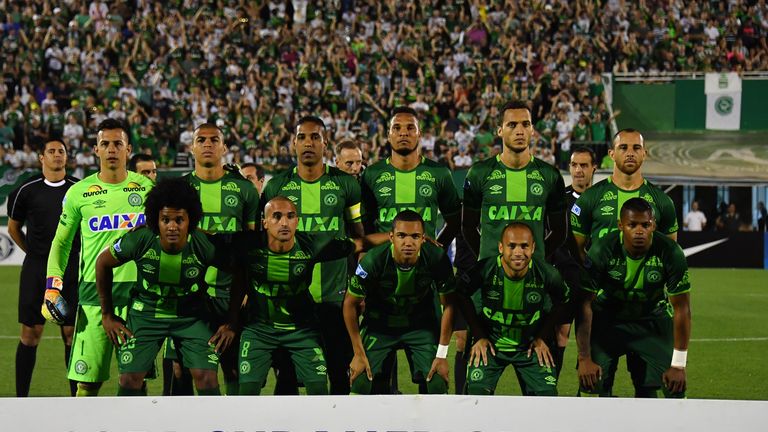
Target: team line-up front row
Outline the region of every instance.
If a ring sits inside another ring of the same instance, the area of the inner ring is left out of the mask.
[[[464,316],[471,336],[464,389],[468,394],[493,394],[504,368],[513,365],[524,395],[555,395],[563,357],[558,334],[576,318],[580,395],[610,396],[618,359],[626,354],[637,396],[654,397],[660,388],[667,397],[683,397],[690,322],[688,269],[682,250],[669,235],[677,226],[656,229],[670,199],[642,178],[634,189],[617,185],[637,179],[644,154],[642,135],[632,130],[617,134],[611,152],[619,167],[607,185],[596,184],[571,207],[571,225],[582,255],[548,241],[566,226],[564,185],[560,173],[529,155],[531,117],[524,103],[505,106],[499,133],[505,145],[501,155],[472,167],[465,185],[464,222],[475,220],[477,238],[464,234],[479,260],[455,273],[443,245],[434,240],[434,214],[443,213],[447,225],[438,240],[461,215],[445,207],[459,198],[446,199],[438,169],[418,155],[418,120],[411,110],[397,110],[390,122],[392,158],[368,168],[375,177],[363,180],[363,195],[374,195],[363,211],[374,218],[378,229],[362,236],[359,186],[355,178],[323,164],[323,121],[313,117],[300,120],[294,139],[298,168],[269,180],[259,205],[258,191],[239,174],[221,167],[222,133],[213,125],[203,125],[194,130],[195,172],[183,178],[152,181],[125,169],[130,147],[124,125],[107,120],[99,129],[97,149],[102,171],[73,185],[67,193],[49,257],[43,316],[61,324],[70,313],[62,295],[63,281],[69,250],[79,228],[82,241],[78,307],[68,377],[79,382],[77,395],[95,395],[108,377],[113,345],[117,347],[120,395],[146,395],[145,380],[164,341],[170,337],[180,360],[189,370],[199,395],[220,395],[217,371],[221,363],[229,394],[259,395],[271,366],[285,379],[304,385],[307,394],[320,394],[339,393],[339,362],[347,393],[360,394],[380,393],[389,381],[392,351],[405,349],[413,378],[428,393],[446,393],[449,381],[448,348],[454,328],[454,316]],[[564,271],[568,260],[579,263],[575,271]]]

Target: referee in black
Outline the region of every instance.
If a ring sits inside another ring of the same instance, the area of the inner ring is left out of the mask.
[[[32,375],[36,360],[37,347],[42,337],[45,321],[40,308],[43,300],[45,289],[47,259],[62,210],[62,202],[67,191],[79,179],[66,175],[67,151],[65,144],[59,140],[51,140],[44,144],[43,152],[39,157],[42,167],[42,174],[33,177],[10,193],[7,206],[9,214],[8,231],[13,240],[26,254],[21,271],[18,314],[21,327],[21,335],[16,354],[16,397],[28,397]],[[73,309],[77,304],[79,240],[75,240],[64,279],[63,297]],[[61,327],[61,335],[65,345],[65,364],[68,368],[74,328],[75,317],[72,313]],[[71,395],[75,397],[76,383],[70,382]],[[26,226],[26,233],[22,231],[22,226]]]

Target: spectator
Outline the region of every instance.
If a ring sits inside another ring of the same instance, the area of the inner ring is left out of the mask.
[[[694,200],[691,204],[691,209],[685,217],[684,222],[684,228],[688,231],[703,231],[706,226],[707,219],[703,212],[699,210],[699,205],[698,201]]]
[[[719,216],[716,222],[717,229],[728,234],[732,234],[738,232],[742,223],[740,214],[737,211],[735,203],[730,203],[727,208],[727,211]]]

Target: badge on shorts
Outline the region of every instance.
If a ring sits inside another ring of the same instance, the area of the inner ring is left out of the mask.
[[[77,374],[81,374],[81,375],[85,374],[88,370],[88,366],[86,362],[82,360],[78,360],[75,364],[75,365],[74,369]]]
[[[471,372],[470,377],[471,381],[479,381],[483,379],[484,375],[483,371],[480,369],[475,369]]]

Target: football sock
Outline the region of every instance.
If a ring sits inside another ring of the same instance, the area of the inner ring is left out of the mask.
[[[71,345],[64,345],[65,367],[68,372],[71,353]],[[73,398],[77,392],[77,382],[73,380],[69,380],[70,394]]]
[[[464,352],[456,350],[458,351],[455,353],[454,372],[455,394],[465,394],[465,390],[467,367],[466,358],[465,360]]]
[[[319,382],[306,382],[304,383],[307,395],[328,395],[328,384],[324,381]]]
[[[216,387],[205,389],[198,389],[196,393],[200,396],[221,396],[220,389],[218,386]]]
[[[260,395],[262,387],[263,387],[263,383],[247,382],[249,383],[243,383],[239,385],[240,395],[253,395],[255,396]],[[227,395],[235,395],[228,392]]]
[[[146,390],[144,389],[132,389],[126,388],[122,386],[119,386],[117,395],[120,396],[145,396],[146,394]]]
[[[563,366],[564,359],[564,355],[565,347],[556,346],[552,351],[552,355],[554,360],[555,366],[555,377],[559,379],[559,376]]]
[[[443,394],[447,393],[448,386],[446,381],[439,375],[436,372],[432,377],[432,379],[426,383],[427,390],[429,394]]]
[[[28,397],[33,372],[36,360],[36,356],[37,346],[28,346],[19,341],[16,352],[16,397]]]
[[[227,381],[225,384],[226,394],[229,395],[236,395],[240,394],[239,391],[239,383],[236,381]]]
[[[86,388],[82,385],[79,383],[77,388],[76,397],[93,397],[98,396],[99,390],[101,389],[90,389]]]

